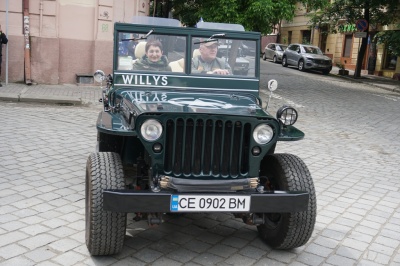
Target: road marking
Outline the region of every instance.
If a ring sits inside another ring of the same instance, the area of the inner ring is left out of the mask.
[[[391,95],[384,95],[376,94],[372,94],[372,95],[388,99],[389,100],[395,101],[396,102],[398,101],[400,97],[395,96]]]
[[[285,98],[274,92],[272,96],[272,98],[273,98],[284,101],[285,102],[289,105],[293,107],[302,108],[306,106],[299,104],[298,104],[294,102],[291,100]],[[269,91],[261,91],[263,90],[259,91],[267,96],[268,99],[269,95]]]

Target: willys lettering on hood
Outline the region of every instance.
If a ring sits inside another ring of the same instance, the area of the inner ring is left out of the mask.
[[[214,113],[240,115],[255,115],[263,113],[263,110],[256,103],[256,99],[250,96],[246,96],[230,94],[215,94],[184,92],[152,91],[135,91],[128,89],[126,90],[119,90],[119,94],[124,98],[124,101],[128,101],[134,104],[143,112],[173,112]]]
[[[167,86],[168,84],[168,80],[167,76],[153,75],[140,75],[134,74],[136,75],[122,75],[122,77],[124,84],[146,85],[163,86]]]

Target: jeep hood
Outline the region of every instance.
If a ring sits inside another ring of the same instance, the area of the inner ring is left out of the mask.
[[[252,116],[257,116],[264,117],[268,114],[257,104],[257,99],[253,96],[249,94],[237,94],[211,93],[187,91],[147,90],[118,89],[116,93],[122,97],[124,102],[128,102],[134,105],[140,113],[193,113],[216,114],[220,114]]]

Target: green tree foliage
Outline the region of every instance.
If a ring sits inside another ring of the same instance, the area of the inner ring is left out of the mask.
[[[374,40],[379,44],[384,44],[391,54],[398,56],[400,56],[400,30],[390,30],[388,31],[384,31],[380,32],[375,35]],[[398,28],[400,28],[400,25],[398,25]]]
[[[235,23],[243,25],[246,30],[261,32],[263,34],[270,34],[274,29],[283,19],[289,21],[293,19],[296,9],[295,4],[300,1],[290,0],[282,0],[278,1],[274,0],[221,0],[217,1],[213,0],[194,0],[190,1],[178,0],[173,0],[172,5],[173,17],[178,19],[188,26],[194,26],[202,17],[204,21],[227,23]],[[315,6],[323,0],[305,0],[300,2],[308,3],[308,1],[313,2]]]
[[[311,22],[315,25],[329,25],[330,31],[336,33],[341,25],[346,24],[354,24],[359,19],[364,18],[367,14],[369,17],[368,21],[370,25],[379,26],[392,24],[399,16],[399,0],[336,0],[332,2],[328,1],[320,5],[315,6],[312,4],[309,6],[317,12],[310,12]]]
[[[359,19],[366,19],[369,23],[370,27],[366,30],[368,35],[371,25],[376,29],[380,26],[394,24],[399,17],[399,0],[336,0],[334,1],[328,1],[322,5],[318,6],[313,6],[312,2],[310,5],[316,12],[311,12],[311,23],[315,26],[328,26],[329,31],[333,33],[340,31],[340,27],[346,24],[354,24]],[[356,70],[354,76],[359,78],[361,71],[362,61],[366,51],[368,39],[363,37],[361,44],[357,60]]]

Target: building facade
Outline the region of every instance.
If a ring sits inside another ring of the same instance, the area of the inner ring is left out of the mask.
[[[7,47],[3,46],[2,81],[6,77],[6,60],[8,60],[8,82],[25,82],[29,79],[32,83],[51,84],[76,84],[77,74],[92,74],[97,69],[101,69],[108,73],[112,72],[113,22],[129,22],[133,16],[147,16],[149,12],[149,0],[7,0],[0,0],[0,23],[9,40]]]
[[[320,47],[322,51],[333,60],[333,65],[339,63],[344,65],[346,69],[355,70],[358,54],[362,39],[355,34],[357,30],[355,25],[351,25],[343,21],[339,28],[340,32],[336,34],[327,33],[329,29],[314,27],[309,23],[308,10],[302,5],[297,3],[296,14],[292,22],[283,21],[281,27],[281,42],[286,44],[297,43],[312,44]],[[362,73],[389,77],[392,78],[396,76],[400,73],[400,63],[397,56],[391,54],[384,45],[377,45],[370,41],[377,32],[385,30],[397,30],[394,25],[377,28],[370,24],[367,50],[362,65]]]

